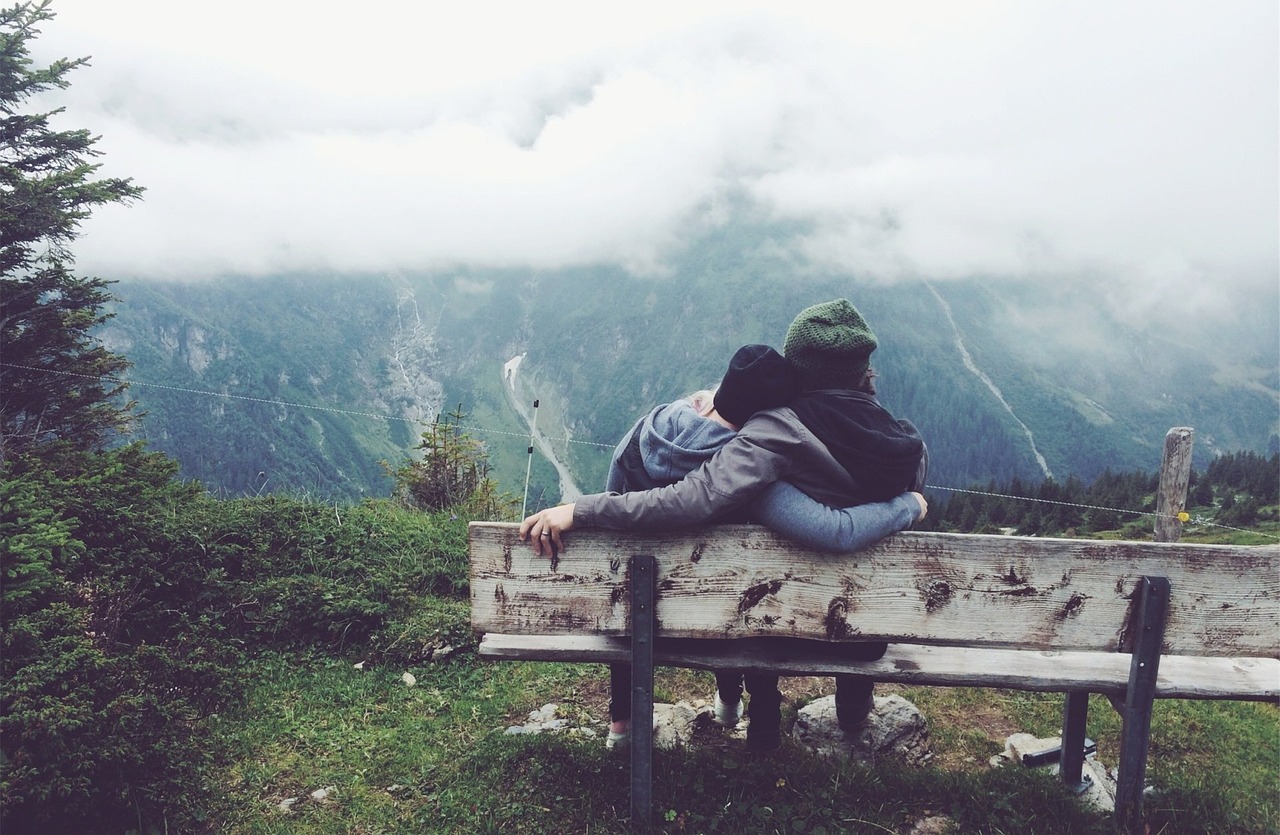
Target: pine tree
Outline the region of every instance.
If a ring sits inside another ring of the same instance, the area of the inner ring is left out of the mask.
[[[465,417],[460,404],[453,412],[441,415],[422,435],[417,450],[422,454],[391,472],[395,482],[395,496],[408,506],[434,512],[452,509],[463,512],[476,519],[505,520],[511,517],[516,503],[513,497],[500,491],[490,475],[487,451],[482,443],[463,430],[462,422]]]
[[[1212,485],[1208,478],[1204,477],[1197,477],[1193,479],[1193,485],[1190,491],[1190,499],[1189,504],[1193,507],[1208,507],[1212,505],[1214,500]],[[1197,475],[1193,470],[1192,476]]]
[[[120,400],[124,386],[109,379],[128,367],[127,359],[108,351],[91,336],[92,329],[109,317],[103,306],[112,299],[105,279],[75,276],[69,247],[83,221],[96,206],[134,200],[143,191],[128,179],[97,178],[95,138],[86,130],[54,130],[50,119],[62,111],[24,112],[23,107],[39,92],[68,87],[68,74],[88,61],[61,59],[44,68],[33,67],[28,44],[39,32],[37,25],[53,18],[48,0],[0,9],[0,462],[56,439],[86,450],[96,448],[129,422],[132,404]]]

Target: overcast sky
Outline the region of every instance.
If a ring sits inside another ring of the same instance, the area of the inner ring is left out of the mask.
[[[381,2],[358,4],[280,0],[54,0],[57,15],[32,46],[37,59],[93,55],[92,67],[75,72],[70,90],[41,101],[67,106],[66,124],[100,133],[106,172],[131,177],[148,189],[143,203],[98,211],[77,247],[80,269],[110,277],[171,277],[316,269],[381,271],[466,265],[552,267],[605,261],[653,273],[688,239],[743,204],[780,219],[806,221],[813,232],[794,244],[816,263],[886,280],[986,275],[1028,278],[1088,276],[1197,303],[1247,289],[1275,293],[1280,222],[1278,12],[1274,0],[1111,2],[654,2],[622,4],[595,2]]]

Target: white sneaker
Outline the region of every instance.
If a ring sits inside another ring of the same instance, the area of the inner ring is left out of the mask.
[[[714,698],[714,722],[725,729],[735,728],[744,715],[744,706],[741,697],[732,707],[724,703],[717,691]]]
[[[629,725],[625,731],[619,732],[608,730],[606,740],[606,748],[610,750],[622,750],[629,747],[631,740],[631,729]]]

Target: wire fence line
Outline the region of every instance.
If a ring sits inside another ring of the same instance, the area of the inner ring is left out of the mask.
[[[430,425],[431,421],[385,413],[294,402],[275,398],[266,398],[209,390],[146,382],[108,375],[93,375],[0,362],[0,366],[56,375],[101,381],[108,381],[133,386],[157,389],[174,392],[250,402],[270,405],[414,424]],[[471,424],[457,424],[460,429],[523,439],[526,434],[489,428]],[[553,437],[547,440],[611,449],[617,445]]]
[[[0,366],[29,371],[164,390],[179,393],[228,399],[269,405],[414,424],[427,424],[431,422],[392,414],[303,403],[141,381],[109,375],[94,375],[1,362]],[[1093,505],[968,489],[926,484],[925,489],[951,493],[974,495],[1018,502],[1028,502],[1149,517],[1159,519],[1162,515],[1155,512]],[[1257,535],[1280,541],[1280,537],[1264,533],[1217,523],[1200,516],[1193,517],[1186,513],[1180,513],[1169,518],[1194,525],[1212,527]],[[470,424],[458,423],[457,429],[486,434],[527,440],[527,434]],[[543,437],[547,440],[560,443],[575,444],[605,450],[614,450],[616,444],[580,440],[567,437]]]
[[[1161,518],[1162,514],[1149,511],[1139,511],[1126,509],[1060,501],[1026,496],[1019,496],[969,489],[945,487],[927,484],[925,488],[949,492],[1005,499],[1009,499],[1082,509],[1142,515]],[[1166,517],[1187,521],[1187,514],[1183,513]]]
[[[1004,500],[1037,503],[1088,510],[1092,510],[1150,517],[1154,519],[1174,519],[1185,524],[1213,527],[1262,536],[1280,541],[1280,537],[1265,533],[1218,523],[1201,516],[1194,516],[1185,512],[1169,515],[1153,512],[1060,501],[1028,496],[1020,496],[968,489],[926,485],[926,489],[988,497]]]

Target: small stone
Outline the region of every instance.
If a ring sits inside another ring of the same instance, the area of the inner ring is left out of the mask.
[[[412,687],[416,685],[416,678],[413,674],[409,672],[405,672],[402,677],[402,680],[407,686]]]
[[[298,797],[284,798],[278,805],[277,808],[282,812],[288,814],[292,812],[292,807],[302,799]]]
[[[712,711],[711,706],[704,701],[698,708],[686,702],[671,704],[655,704],[653,725],[654,743],[656,748],[669,749],[686,745],[692,740],[695,725],[701,720],[709,723]],[[575,725],[572,718],[558,716],[559,706],[552,702],[530,712],[524,724],[507,727],[503,735],[520,735],[540,733],[562,733],[577,737],[594,738],[600,736],[596,730]]]
[[[311,799],[316,802],[325,802],[332,793],[336,791],[336,786],[329,786],[327,787],[318,789],[310,793]]]
[[[909,835],[944,835],[951,831],[954,822],[945,816],[936,815],[923,818],[915,823]]]
[[[1061,746],[1061,737],[1056,737],[1039,738],[1029,734],[1017,733],[1006,738],[1004,757],[1011,762],[1021,764],[1023,756],[1029,754],[1035,754]]]

